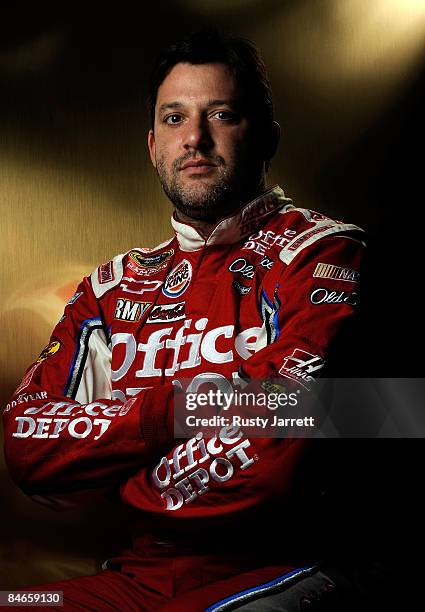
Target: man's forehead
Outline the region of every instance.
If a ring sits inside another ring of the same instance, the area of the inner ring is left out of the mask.
[[[229,67],[223,63],[194,64],[184,63],[178,63],[173,67],[160,86],[158,90],[156,105],[158,110],[165,106],[174,108],[195,102],[199,102],[206,105],[235,103],[241,95],[240,89]]]

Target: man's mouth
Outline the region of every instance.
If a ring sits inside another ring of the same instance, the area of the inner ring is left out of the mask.
[[[202,174],[210,172],[217,165],[207,159],[203,158],[195,160],[191,159],[184,162],[180,168],[181,171],[185,171],[186,173],[197,174]]]

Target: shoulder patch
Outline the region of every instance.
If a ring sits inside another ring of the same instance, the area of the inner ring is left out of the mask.
[[[298,253],[318,240],[325,237],[335,234],[344,234],[348,232],[365,232],[361,228],[353,224],[346,224],[325,218],[325,219],[317,222],[314,226],[307,229],[296,236],[290,242],[284,246],[280,252],[279,257],[281,261],[288,265],[295,258]]]
[[[92,287],[96,298],[100,298],[108,291],[117,285],[121,281],[123,274],[123,262],[124,254],[119,254],[110,261],[98,267],[90,276]]]
[[[280,214],[284,214],[290,212],[298,212],[303,216],[306,221],[311,222],[316,222],[326,220],[338,222],[323,214],[316,211],[309,209],[292,206],[290,207],[286,207],[280,211]]]

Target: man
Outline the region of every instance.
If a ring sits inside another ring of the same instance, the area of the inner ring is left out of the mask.
[[[173,422],[174,390],[188,385],[195,392],[207,378],[222,381],[278,378],[285,384],[303,388],[325,369],[329,350],[343,323],[352,316],[364,240],[359,227],[332,220],[316,212],[295,207],[278,186],[266,188],[266,171],[278,145],[279,127],[274,121],[271,92],[264,65],[252,43],[205,32],[192,35],[167,49],[154,65],[149,98],[152,122],[148,137],[149,153],[164,190],[175,208],[172,220],[175,237],[153,249],[135,248],[99,267],[79,285],[45,350],[27,372],[4,412],[6,458],[15,482],[37,501],[61,508],[100,491],[117,496],[137,512],[132,549],[104,563],[99,574],[27,589],[64,591],[65,609],[178,610],[266,609],[251,606],[269,605],[269,609],[293,609],[291,605],[311,605],[335,592],[335,585],[297,543],[297,497],[301,482],[304,500],[312,497],[312,479],[303,481],[307,449],[304,439],[249,438],[241,428],[222,427],[213,438],[199,431],[190,440],[175,440]],[[283,545],[275,546],[283,532]]]

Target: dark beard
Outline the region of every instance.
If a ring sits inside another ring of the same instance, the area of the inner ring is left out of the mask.
[[[223,158],[217,157],[214,161],[218,162],[218,167],[222,168],[218,182],[203,191],[204,192],[191,194],[189,189],[183,187],[177,180],[179,168],[183,160],[173,163],[171,179],[167,175],[164,162],[161,158],[157,162],[157,171],[163,190],[178,211],[192,219],[212,223],[235,212],[246,202],[257,195],[263,185],[261,179],[257,180],[254,188],[250,180],[251,188],[247,188],[247,176],[245,172],[243,177],[235,176],[228,171]]]

